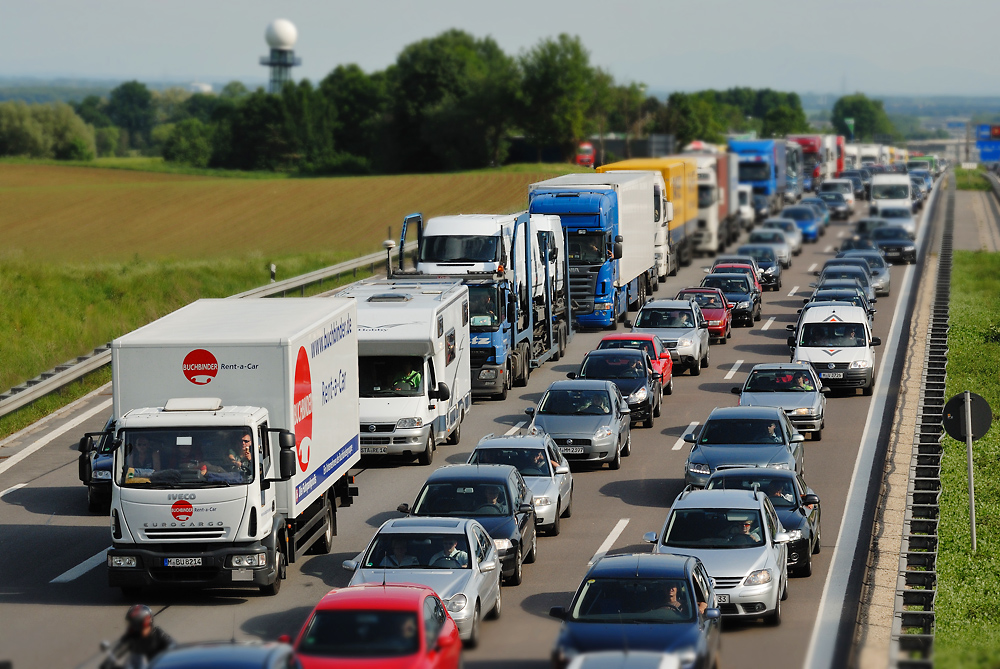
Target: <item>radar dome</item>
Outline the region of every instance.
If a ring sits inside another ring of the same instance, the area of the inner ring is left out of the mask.
[[[285,19],[276,19],[268,25],[265,33],[265,37],[268,44],[272,49],[281,49],[286,50],[292,48],[297,40],[297,29],[291,22]]]

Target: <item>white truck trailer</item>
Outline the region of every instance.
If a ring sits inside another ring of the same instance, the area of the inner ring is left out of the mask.
[[[112,546],[107,555],[109,583],[130,595],[148,586],[257,587],[269,594],[277,594],[288,565],[310,548],[329,553],[336,533],[337,502],[346,507],[357,492],[347,472],[359,460],[356,310],[352,300],[306,298],[281,300],[199,300],[112,342],[114,442],[111,518]]]

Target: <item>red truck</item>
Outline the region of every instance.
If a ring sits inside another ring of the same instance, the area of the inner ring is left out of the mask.
[[[595,154],[593,145],[589,142],[582,142],[579,146],[575,158],[575,163],[580,166],[593,168],[595,165]]]
[[[802,145],[804,165],[804,177],[803,190],[808,191],[817,190],[820,182],[833,176],[830,169],[830,157],[826,155],[826,151],[822,135],[789,135],[788,139]]]

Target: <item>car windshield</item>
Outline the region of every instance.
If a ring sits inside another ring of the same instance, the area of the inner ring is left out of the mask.
[[[815,219],[815,214],[812,210],[800,207],[792,208],[784,209],[781,213],[781,217],[788,218],[798,221],[803,221]]]
[[[505,486],[497,483],[465,482],[450,482],[427,483],[419,495],[413,510],[413,515],[432,516],[456,516],[461,517],[484,516],[506,516],[511,514]]]
[[[358,357],[359,389],[359,396],[365,398],[409,396],[423,396],[423,361],[421,357],[407,356],[371,356],[363,355]]]
[[[863,219],[859,221],[856,226],[857,231],[862,232],[867,232],[879,227],[887,226],[887,221],[881,217],[876,219]]]
[[[872,231],[871,235],[874,240],[888,240],[909,239],[909,236],[905,229],[897,227],[882,227]]]
[[[752,232],[750,236],[749,241],[756,243],[783,243],[786,241],[784,235],[781,231],[775,231],[761,230]]]
[[[499,248],[499,237],[491,236],[441,235],[443,236],[425,236],[420,247],[420,261],[431,263],[471,263],[496,262],[500,261]]]
[[[785,442],[778,418],[756,418],[726,419],[716,418],[708,421],[698,436],[698,443],[705,445],[727,445],[731,444],[750,445],[772,445]]]
[[[886,208],[888,209],[883,209],[879,212],[882,218],[887,219],[908,219],[912,217],[912,215],[908,210],[900,208]]]
[[[695,292],[682,292],[677,295],[677,299],[693,300],[703,309],[721,309],[724,307],[723,298],[716,293],[700,292]]]
[[[678,509],[671,513],[662,541],[665,546],[680,548],[733,549],[764,546],[764,533],[761,522],[760,512],[755,509],[737,509],[711,508],[709,509]]]
[[[812,301],[817,302],[829,301],[836,302],[843,302],[867,309],[864,298],[859,295],[837,292],[818,291],[813,297]]]
[[[362,569],[470,569],[468,542],[466,536],[461,533],[391,533],[378,534],[362,561]]]
[[[838,204],[846,204],[846,199],[842,193],[836,192],[823,192],[819,196],[824,202],[828,202]]]
[[[499,302],[498,289],[496,285],[469,285],[470,320],[470,331],[475,332],[485,332],[499,330]]]
[[[420,640],[417,615],[415,611],[366,609],[362,610],[318,610],[310,621],[296,650],[300,655],[336,658],[379,658],[405,656],[417,653],[420,647]]]
[[[702,285],[706,287],[717,288],[727,295],[734,294],[745,294],[749,293],[748,281],[745,279],[732,278],[708,275],[702,281]]]
[[[799,345],[804,347],[835,348],[864,347],[868,344],[864,327],[860,323],[830,322],[831,323],[808,323],[803,326],[799,335]]]
[[[828,209],[827,203],[820,197],[810,198],[804,199],[800,202],[805,205],[810,205],[814,207],[818,208],[823,211],[827,211]]]
[[[223,428],[127,429],[118,434],[124,444],[118,471],[119,485],[130,487],[163,488],[224,487],[236,484],[247,484],[255,479],[257,452],[252,433],[247,427]],[[175,508],[174,517],[182,522],[190,519],[194,512],[191,504],[184,502],[188,511],[184,519],[178,515],[184,512]]]
[[[612,355],[588,355],[581,366],[580,377],[594,379],[627,379],[644,378],[647,374],[643,359],[634,355]],[[670,326],[658,326],[662,327],[672,327]]]
[[[710,479],[706,487],[708,489],[753,490],[755,486],[767,495],[772,504],[776,508],[794,508],[796,495],[793,482],[789,477],[773,477],[754,472],[753,474],[725,474],[714,476]]]
[[[554,389],[548,391],[542,399],[537,410],[538,415],[607,415],[611,413],[612,399],[606,390],[597,389],[579,390],[568,390]]]
[[[823,182],[820,187],[820,192],[837,192],[845,194],[853,192],[853,185],[849,182]]]
[[[860,258],[866,261],[870,269],[882,269],[886,267],[886,264],[882,256],[875,253],[859,254],[852,254],[847,257],[853,257]]]
[[[651,340],[643,339],[612,339],[600,341],[597,350],[610,349],[628,349],[645,350],[649,356],[653,359],[657,357],[654,344]]]
[[[569,241],[568,249],[570,264],[581,265],[603,264],[609,257],[609,253],[605,235],[601,233],[587,233],[583,234],[574,234]]]
[[[868,280],[866,274],[862,271],[855,272],[847,271],[847,268],[835,267],[824,270],[819,280],[819,284],[831,280],[844,279],[848,280],[855,279],[863,286],[868,286]]]
[[[740,162],[738,169],[738,180],[741,182],[760,181],[764,181],[771,178],[771,172],[770,163],[766,162]]]
[[[816,384],[810,373],[804,370],[800,371],[783,369],[781,370],[756,370],[752,371],[743,389],[744,392],[815,392]]]
[[[776,263],[776,257],[773,249],[769,247],[761,246],[755,247],[741,247],[739,250],[741,254],[750,255],[759,265],[764,264],[768,265]]]
[[[695,316],[691,309],[677,308],[666,308],[649,307],[641,309],[636,319],[635,327],[644,328],[693,328],[696,324]]]
[[[546,457],[544,449],[535,447],[521,447],[517,448],[505,447],[490,447],[486,448],[477,448],[470,457],[469,464],[511,465],[517,469],[523,477],[552,477],[549,461]]]
[[[790,222],[772,221],[765,221],[763,228],[768,228],[777,229],[786,232],[791,232],[796,228],[795,224]]]
[[[678,579],[627,577],[623,578],[589,578],[585,580],[571,607],[569,619],[574,622],[617,623],[664,624],[694,621],[695,609],[692,596],[684,580]]]

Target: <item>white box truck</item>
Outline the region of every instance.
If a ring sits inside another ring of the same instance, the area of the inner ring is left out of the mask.
[[[361,455],[399,455],[418,458],[420,464],[431,465],[437,445],[444,442],[458,445],[461,435],[461,424],[471,407],[470,336],[469,289],[459,280],[391,279],[363,281],[347,287],[336,296],[350,298],[357,304],[359,390]]]
[[[115,427],[111,520],[112,546],[107,555],[109,584],[130,593],[147,586],[256,587],[276,595],[288,565],[314,546],[323,553],[332,550],[337,504],[349,505],[356,492],[347,472],[359,460],[356,310],[352,300],[306,298],[247,300],[199,300],[112,342],[113,408]]]

